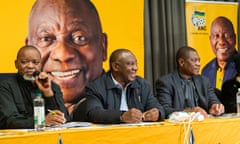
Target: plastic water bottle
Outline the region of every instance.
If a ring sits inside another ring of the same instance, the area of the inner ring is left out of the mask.
[[[240,88],[238,88],[238,92],[236,94],[236,101],[237,111],[237,115],[240,116]]]
[[[45,114],[44,99],[42,98],[42,94],[40,93],[36,93],[35,97],[33,101],[34,109],[34,126],[35,130],[40,131],[44,129],[45,127]]]

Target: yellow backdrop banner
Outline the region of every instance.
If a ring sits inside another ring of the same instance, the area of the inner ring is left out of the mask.
[[[134,52],[138,60],[138,75],[144,76],[144,54],[143,31],[144,30],[143,23],[143,0],[103,0],[91,0],[97,8],[102,22],[103,30],[108,36],[108,58],[112,51],[118,48],[125,48],[129,49]],[[0,15],[1,19],[0,28],[1,33],[0,37],[1,47],[0,58],[1,56],[0,66],[0,73],[9,73],[16,72],[14,61],[16,57],[16,53],[19,48],[25,45],[25,40],[27,36],[28,22],[28,17],[33,4],[35,0],[18,0],[16,1],[0,1]],[[107,70],[109,69],[108,60],[104,64],[104,69]]]
[[[224,16],[228,18],[232,21],[236,34],[237,36],[237,30],[238,32],[237,25],[237,24],[238,3],[220,2],[211,2],[189,1],[187,2],[186,3],[186,13],[187,35],[187,41],[188,45],[196,49],[197,49],[198,52],[201,59],[201,68],[203,68],[209,61],[215,57],[215,56],[211,48],[209,39],[210,33],[210,27],[211,23],[216,17],[220,16]],[[238,44],[236,44],[236,48],[238,49]]]

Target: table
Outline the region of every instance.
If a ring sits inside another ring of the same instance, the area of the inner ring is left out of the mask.
[[[184,134],[183,129],[183,125],[181,124],[171,123],[166,121],[162,122],[148,123],[144,125],[134,125],[130,124],[116,125],[95,125],[88,127],[73,128],[57,130],[54,129],[52,130],[41,132],[29,132],[25,130],[1,130],[0,140],[0,144],[58,144],[60,138],[63,144],[105,144],[183,144],[183,138]],[[192,127],[194,134],[195,140],[195,144],[240,144],[240,118],[208,118],[203,121],[199,122],[193,122]],[[10,133],[5,135],[4,133]]]

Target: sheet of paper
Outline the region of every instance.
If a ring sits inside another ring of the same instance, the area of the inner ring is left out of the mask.
[[[88,127],[92,125],[92,123],[86,122],[67,122],[67,123],[60,125],[48,127],[48,128],[52,129],[50,128],[67,128],[82,127]]]

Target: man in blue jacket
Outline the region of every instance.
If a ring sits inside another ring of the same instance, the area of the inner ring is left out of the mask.
[[[208,77],[211,83],[212,87],[216,88],[216,90],[221,90],[222,85],[225,81],[230,79],[234,77],[237,73],[234,62],[232,59],[233,55],[237,53],[235,46],[236,44],[236,35],[234,31],[234,28],[232,23],[228,18],[220,16],[221,17],[218,17],[212,22],[211,27],[210,38],[209,36],[211,46],[213,51],[216,56],[215,58],[214,58],[209,62],[205,65],[202,71],[202,75]]]
[[[146,121],[157,121],[161,120],[165,117],[165,113],[163,107],[159,103],[152,93],[150,86],[148,82],[142,78],[136,75],[137,69],[137,62],[136,58],[130,50],[124,49],[118,49],[111,54],[110,59],[110,71],[101,75],[99,78],[92,82],[87,85],[82,99],[79,105],[73,114],[73,120],[78,121],[87,121],[97,123],[119,123],[123,122],[128,123],[132,123]]]

